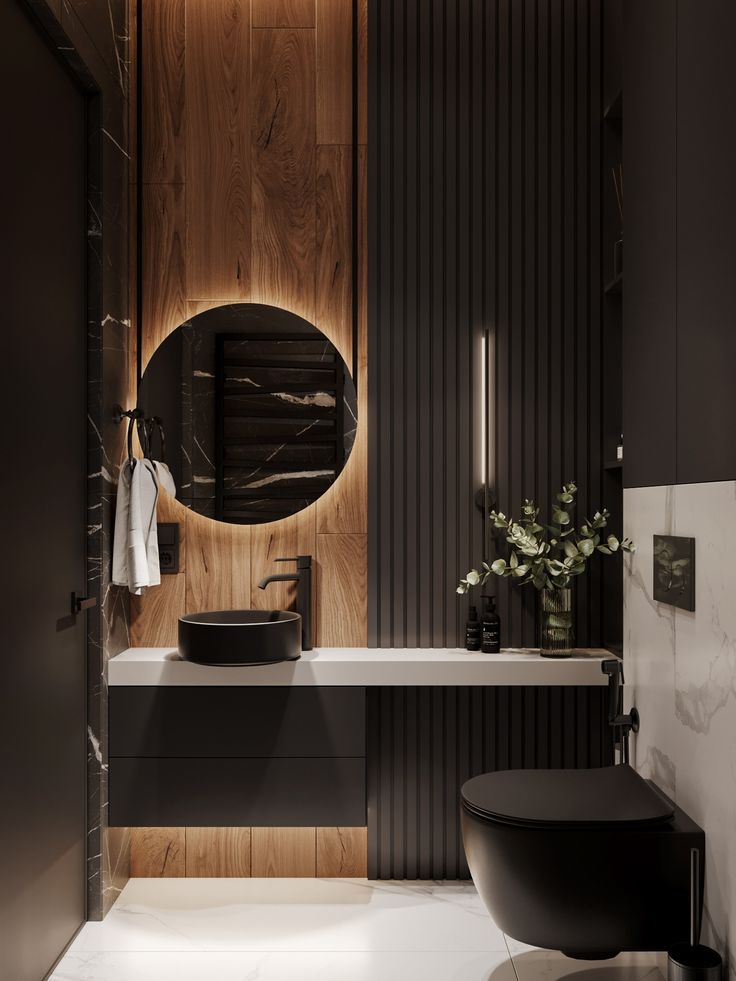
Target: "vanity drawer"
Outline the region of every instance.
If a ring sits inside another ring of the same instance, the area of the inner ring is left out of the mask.
[[[109,756],[114,757],[240,757],[361,757],[365,755],[365,688],[341,687],[175,687],[111,687],[109,709]]]
[[[366,819],[365,759],[344,757],[321,759],[290,758],[238,759],[111,758],[109,762],[110,826],[265,826],[287,827],[324,826],[365,826]]]

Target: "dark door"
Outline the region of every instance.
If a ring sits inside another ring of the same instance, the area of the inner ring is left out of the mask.
[[[70,617],[70,593],[85,590],[86,380],[85,141],[86,99],[19,0],[4,0],[0,5],[0,217],[2,322],[0,368],[0,569],[0,926],[0,980],[41,981],[85,917],[85,616]]]

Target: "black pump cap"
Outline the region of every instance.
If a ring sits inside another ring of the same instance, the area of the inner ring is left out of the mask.
[[[495,596],[493,595],[484,594],[480,597],[485,601],[484,606],[485,606],[484,613],[496,613],[495,604]]]
[[[468,620],[472,622],[478,620],[478,613],[477,609],[473,604],[469,608],[468,616]]]

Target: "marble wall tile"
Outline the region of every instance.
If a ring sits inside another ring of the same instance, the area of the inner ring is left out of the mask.
[[[87,591],[98,599],[98,605],[87,613],[88,664],[87,755],[88,805],[87,850],[88,918],[101,920],[128,879],[129,839],[126,830],[107,828],[108,797],[107,776],[107,661],[129,645],[129,607],[127,595],[111,584],[111,558],[115,494],[125,434],[113,421],[113,404],[134,402],[130,387],[130,338],[128,259],[129,244],[128,63],[128,0],[104,0],[99,5],[85,0],[66,0],[51,6],[41,0],[28,0],[29,7],[76,77],[90,93],[88,124],[88,167],[87,236],[89,283],[88,326]]]
[[[624,492],[624,531],[637,542],[638,551],[625,562],[625,666],[628,682],[633,685],[632,698],[641,715],[641,729],[635,740],[634,757],[636,768],[674,798],[706,831],[706,888],[703,938],[727,956],[732,976],[736,976],[736,959],[730,948],[736,946],[736,596],[736,481],[631,489]],[[696,538],[696,609],[693,613],[653,602],[652,595],[652,535],[673,534]]]

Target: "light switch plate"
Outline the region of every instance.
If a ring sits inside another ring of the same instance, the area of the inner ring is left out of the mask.
[[[690,611],[695,611],[695,538],[653,535],[653,596],[655,601]]]

